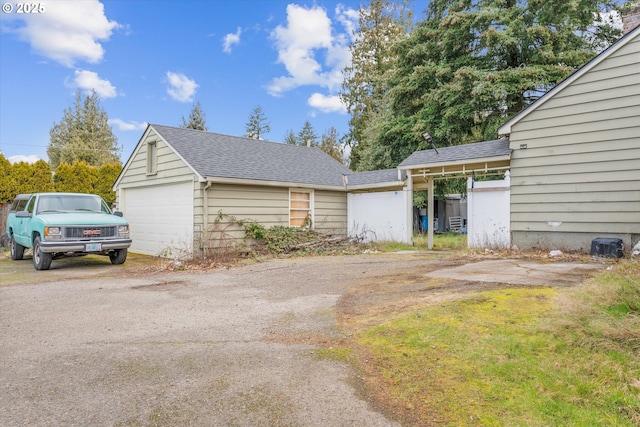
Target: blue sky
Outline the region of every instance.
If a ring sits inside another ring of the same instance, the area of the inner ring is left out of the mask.
[[[297,133],[308,119],[319,136],[333,126],[341,135],[347,132],[349,117],[338,98],[342,78],[341,69],[350,62],[348,45],[357,22],[358,1],[318,0],[314,2],[239,0],[182,1],[144,0],[46,0],[39,3],[44,9],[41,13],[19,14],[17,2],[4,2],[0,20],[0,150],[10,161],[48,159],[46,153],[51,126],[61,120],[65,109],[72,106],[75,90],[96,90],[122,148],[121,157],[125,163],[149,122],[179,127],[183,116],[187,118],[195,102],[200,101],[210,132],[244,136],[246,123],[253,108],[261,105],[272,128],[264,139],[282,142],[289,128]],[[416,1],[416,5],[425,6],[426,2]]]

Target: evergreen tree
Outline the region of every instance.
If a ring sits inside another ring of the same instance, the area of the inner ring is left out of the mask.
[[[0,205],[12,202],[16,194],[19,194],[15,190],[15,185],[14,180],[12,174],[12,166],[8,159],[0,152]]]
[[[312,147],[314,147],[318,145],[317,141],[319,137],[316,135],[310,122],[306,120],[302,128],[296,137],[297,145]]]
[[[10,172],[11,176],[10,180],[13,193],[12,198],[19,194],[26,194],[40,192],[54,191],[54,186],[50,166],[45,160],[39,160],[31,165],[25,162],[19,162],[12,165]]]
[[[290,129],[285,136],[284,141],[285,143],[293,145],[298,145],[297,137],[292,129]]]
[[[367,154],[369,165],[377,168],[394,167],[415,150],[430,147],[421,135],[428,130],[438,146],[496,138],[499,125],[531,103],[593,57],[599,51],[617,39],[619,32],[603,17],[616,6],[612,0],[578,0],[569,2],[498,0],[431,0],[427,10],[427,18],[416,27],[407,38],[395,44],[394,55],[397,60],[396,66],[388,81],[389,111],[379,114],[381,120],[367,136],[367,143],[375,145]]]
[[[366,150],[371,126],[377,126],[380,114],[388,110],[387,91],[386,83],[397,62],[397,56],[393,49],[395,43],[407,36],[412,24],[412,13],[409,7],[409,0],[398,1],[386,0],[370,0],[368,7],[359,7],[359,24],[354,41],[350,46],[352,64],[344,70],[341,99],[351,114],[349,139],[352,145],[351,156],[351,166],[356,170],[367,170],[361,166],[361,150]]]
[[[84,97],[79,89],[75,96],[75,101],[73,106],[65,110],[61,122],[54,124],[50,131],[50,142],[47,150],[50,166],[54,170],[62,163],[73,163],[77,161],[84,161],[88,164],[98,166],[102,164],[119,161],[120,148],[109,124],[107,114],[100,106],[98,96],[95,91]]]
[[[94,193],[94,189],[97,179],[97,168],[87,164],[84,160],[73,164],[64,163],[56,168],[54,177],[55,191],[59,192]]]
[[[184,116],[182,116],[182,128],[186,128],[204,131],[208,131],[206,123],[205,114],[202,110],[199,100],[193,107],[189,115],[189,120],[186,122]]]
[[[270,125],[265,114],[261,106],[257,106],[253,108],[253,109],[246,124],[246,132],[245,136],[249,138],[258,139],[258,140],[263,139],[264,135],[268,134],[271,130]]]
[[[99,167],[96,172],[96,180],[92,192],[101,196],[110,207],[115,202],[116,198],[115,191],[111,190],[122,169],[122,165],[119,163],[108,163],[110,164],[105,164]]]

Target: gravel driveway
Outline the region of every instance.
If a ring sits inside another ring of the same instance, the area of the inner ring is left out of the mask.
[[[348,289],[382,281],[410,272],[415,277],[452,266],[441,260],[417,255],[364,255],[278,260],[226,270],[134,274],[130,269],[110,265],[108,259],[84,263],[55,261],[50,272],[33,272],[30,261],[0,263],[0,341],[0,426],[398,426],[374,409],[358,391],[361,380],[348,365],[319,356],[317,342],[342,338],[336,327],[336,305]]]

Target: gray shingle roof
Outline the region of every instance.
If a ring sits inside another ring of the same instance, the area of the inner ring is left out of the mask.
[[[348,175],[348,184],[350,187],[357,186],[363,186],[387,183],[398,182],[398,169],[386,169],[382,170],[358,172]],[[406,178],[406,172],[403,171],[402,176]]]
[[[508,156],[511,152],[508,139],[505,138],[501,139],[448,147],[437,148],[438,154],[434,149],[414,152],[398,165],[399,168],[403,168],[420,165],[446,163],[480,158]]]
[[[282,182],[295,184],[344,187],[342,176],[353,174],[349,169],[319,149],[265,141],[182,128],[171,127],[152,124],[151,127],[186,161],[204,178],[227,178]]]

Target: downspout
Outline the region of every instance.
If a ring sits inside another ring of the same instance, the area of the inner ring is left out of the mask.
[[[205,242],[207,242],[208,224],[208,189],[214,184],[210,181],[207,181],[207,183],[203,190],[204,191],[203,198],[203,235],[201,241],[201,251],[204,257],[205,251]]]

